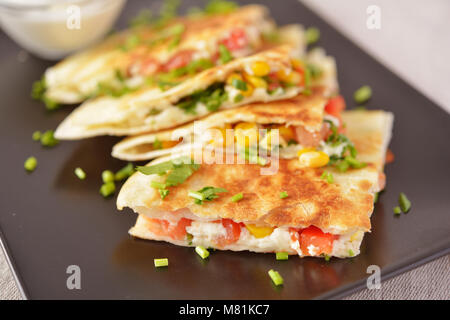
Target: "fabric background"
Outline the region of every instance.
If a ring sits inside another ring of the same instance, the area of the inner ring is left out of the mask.
[[[416,88],[450,113],[450,91],[447,87],[450,82],[450,64],[448,58],[450,54],[450,23],[449,15],[450,9],[450,1],[444,0],[423,1],[417,0],[398,0],[394,1],[384,0],[302,0],[337,28]],[[382,281],[382,286],[380,290],[371,290],[365,289],[344,299],[450,299],[450,255],[448,255],[408,272],[386,281]],[[5,259],[4,254],[0,251],[0,299],[22,299]],[[381,10],[381,29],[376,31],[366,29],[366,8],[370,5],[378,5]],[[17,58],[23,57],[23,51]]]

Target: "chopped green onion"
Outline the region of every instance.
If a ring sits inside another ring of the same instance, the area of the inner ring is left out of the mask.
[[[152,145],[153,149],[156,150],[162,149],[162,143],[159,139],[155,138],[155,140]]]
[[[234,103],[237,103],[241,102],[244,98],[245,97],[241,94],[237,94],[239,95],[236,95],[234,99]]]
[[[322,177],[320,178],[325,180],[330,184],[334,182],[334,178],[331,172],[324,171],[321,176]]]
[[[242,80],[234,78],[232,81],[232,86],[233,86],[238,89],[242,91],[246,91],[247,89],[247,83]]]
[[[136,34],[132,34],[125,39],[125,43],[121,47],[123,51],[128,51],[132,49],[133,49],[139,45],[141,41],[140,37]]]
[[[331,257],[329,255],[325,254],[324,253],[324,258],[326,262],[330,261]]]
[[[111,196],[115,191],[115,183],[113,182],[109,182],[103,184],[100,189],[100,193],[104,198]]]
[[[288,260],[289,255],[288,254],[287,252],[276,252],[276,260]]]
[[[282,285],[283,283],[283,279],[280,274],[272,269],[268,271],[268,273],[273,282],[276,286]]]
[[[118,181],[124,180],[125,179],[132,175],[134,172],[134,168],[132,163],[128,163],[128,164],[117,172],[116,172],[115,176],[115,180]]]
[[[42,133],[39,131],[35,131],[34,133],[33,131],[32,138],[35,141],[39,141],[41,139]]]
[[[306,29],[305,34],[306,42],[308,45],[316,43],[319,40],[320,36],[320,31],[318,28],[314,27],[310,27]]]
[[[401,209],[404,213],[408,213],[411,207],[411,203],[409,199],[407,197],[403,192],[401,192],[398,199],[399,205]]]
[[[288,195],[287,191],[283,191],[281,192],[280,193],[280,198],[283,199],[288,197]]]
[[[34,171],[37,166],[37,159],[35,157],[31,156],[32,157],[27,158],[25,162],[24,163],[24,168],[29,172],[30,172]]]
[[[371,98],[372,92],[371,88],[369,86],[365,85],[363,86],[354,92],[354,96],[353,96],[356,103],[361,104],[365,102]]]
[[[151,181],[151,187],[157,189],[165,189],[167,187],[166,184],[158,181]]]
[[[210,254],[209,251],[202,246],[197,246],[195,249],[196,253],[203,259],[206,259],[209,255]]]
[[[401,211],[401,208],[398,206],[397,206],[393,208],[393,211],[395,215],[400,215]]]
[[[153,15],[151,10],[147,9],[143,9],[134,17],[129,21],[129,26],[131,27],[135,27],[142,26],[148,24],[152,23],[151,22],[152,15]]]
[[[109,170],[104,170],[102,173],[102,180],[104,183],[113,182],[114,182],[115,178],[115,177],[113,172]]]
[[[167,267],[169,263],[169,262],[167,258],[161,258],[157,259],[154,259],[154,263],[155,267]]]
[[[223,0],[210,0],[207,5],[206,5],[204,10],[206,14],[223,14],[232,12],[238,8],[238,6],[235,2],[231,1]]]
[[[188,196],[199,200],[204,200],[204,197],[202,193],[200,192],[193,191],[189,191]]]
[[[159,192],[162,200],[164,200],[167,195],[168,195],[170,191],[167,189],[159,189]]]
[[[189,233],[186,233],[186,239],[188,243],[188,245],[192,245],[193,235]]]
[[[355,159],[356,158],[350,156],[346,156],[345,159],[345,160],[352,168],[359,169],[364,167],[368,164],[359,161]]]
[[[338,163],[337,162],[336,166],[340,172],[345,172],[347,171],[349,167],[349,163],[346,161],[342,161]]]
[[[42,147],[43,146],[48,147],[52,147],[58,144],[59,142],[54,136],[54,131],[52,130],[47,130],[42,134],[40,139]]]
[[[231,53],[225,45],[221,44],[219,46],[220,60],[222,64],[225,64],[231,61],[233,58]]]
[[[231,197],[231,201],[233,202],[237,202],[243,199],[244,195],[243,197],[243,193],[239,193]]]
[[[84,172],[82,168],[77,167],[74,171],[75,175],[81,180],[84,180],[86,177],[86,173]]]
[[[354,253],[352,249],[349,249],[348,251],[349,257],[353,257],[354,255]]]

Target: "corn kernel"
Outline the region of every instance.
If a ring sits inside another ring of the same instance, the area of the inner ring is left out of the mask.
[[[240,74],[236,73],[234,73],[230,74],[227,78],[227,81],[225,82],[229,85],[232,85],[232,82],[234,79],[243,80],[242,76]]]
[[[267,83],[263,78],[255,76],[247,75],[249,74],[244,74],[244,77],[246,81],[256,88],[267,88],[268,84]]]
[[[300,154],[299,159],[301,165],[305,167],[313,168],[317,168],[325,166],[329,161],[329,157],[325,152],[319,151],[308,151],[310,152],[305,152]]]
[[[246,97],[248,97],[252,95],[254,90],[254,87],[248,83],[247,84],[247,90],[243,91],[244,90],[240,90],[241,94]]]
[[[244,122],[236,125],[234,129],[235,130],[234,132],[237,144],[242,147],[248,148],[249,146],[253,145],[258,142],[259,138],[259,133],[258,126],[254,123],[248,123]]]
[[[225,148],[229,143],[230,145],[232,141],[227,141],[227,135],[226,130],[228,129],[232,129],[231,124],[226,124],[224,128],[211,128],[210,133],[211,131],[212,139],[208,143],[212,144],[217,147],[221,147]]]
[[[282,81],[291,84],[299,84],[302,80],[302,75],[296,71],[280,69],[277,73],[277,77]]]
[[[294,57],[291,61],[291,63],[294,69],[303,69],[304,67],[304,63],[301,59],[295,58]]]
[[[252,64],[251,69],[253,73],[253,75],[260,77],[262,77],[268,75],[270,71],[270,66],[265,62],[261,61],[257,61]]]
[[[306,147],[308,148],[304,148],[298,151],[297,154],[299,157],[304,153],[309,152],[316,151],[315,149],[311,147]]]
[[[272,233],[274,229],[273,227],[260,227],[255,225],[249,224],[247,224],[245,225],[248,231],[256,238],[263,238],[272,234]]]
[[[290,127],[282,125],[278,125],[274,127],[274,129],[278,129],[279,131],[280,136],[287,142],[296,138],[295,132],[293,128],[294,127]]]

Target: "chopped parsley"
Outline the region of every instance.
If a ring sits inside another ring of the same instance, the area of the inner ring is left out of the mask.
[[[164,162],[150,166],[139,166],[135,169],[140,172],[146,175],[158,174],[159,175],[166,175],[165,182],[154,181],[150,182],[152,187],[158,189],[161,197],[163,199],[169,194],[169,190],[167,188],[172,186],[176,186],[184,182],[188,178],[196,171],[200,168],[200,164],[195,164],[192,160],[186,157],[180,157],[180,158]]]
[[[225,45],[221,44],[219,46],[219,50],[220,56],[219,58],[222,64],[225,64],[229,62],[233,59],[233,57],[231,53]]]
[[[191,95],[187,97],[182,98],[176,106],[182,109],[187,113],[196,114],[196,108],[198,103],[203,103],[209,111],[213,112],[218,110],[222,104],[224,102],[228,99],[228,95],[225,91],[223,83],[217,83],[208,87],[207,89],[195,92]]]
[[[195,199],[195,203],[201,205],[205,201],[211,201],[219,197],[217,194],[219,193],[223,193],[228,192],[226,189],[222,188],[218,188],[210,186],[208,186],[196,191],[189,191],[188,195],[193,198]]]

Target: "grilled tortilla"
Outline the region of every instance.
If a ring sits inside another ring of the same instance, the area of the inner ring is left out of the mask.
[[[130,231],[131,235],[145,239],[165,241],[184,246],[201,246],[227,250],[248,250],[256,252],[286,252],[303,256],[327,256],[346,257],[357,255],[364,233],[370,231],[370,216],[373,211],[374,194],[385,186],[381,178],[385,153],[391,135],[393,115],[382,111],[352,111],[344,113],[350,139],[354,139],[360,158],[370,162],[363,169],[351,169],[343,173],[331,167],[315,168],[300,167],[297,159],[288,160],[280,159],[278,172],[272,176],[260,175],[260,166],[251,164],[204,164],[183,183],[170,188],[170,192],[163,201],[156,189],[150,187],[152,181],[159,181],[163,178],[158,175],[145,175],[139,172],[133,175],[122,188],[117,201],[118,208],[129,207],[139,214],[136,224]],[[187,195],[190,190],[197,190],[206,186],[225,188],[228,192],[220,194],[218,198],[200,205]],[[331,184],[323,179],[322,175],[325,170],[334,174],[334,180]],[[230,201],[230,196],[243,192],[243,199],[237,202]],[[285,190],[288,196],[282,199],[279,194]],[[159,159],[150,164],[163,162]]]
[[[212,59],[217,53],[220,43],[229,43],[230,39],[236,39],[236,35],[245,40],[240,47],[231,42],[230,46],[234,58],[242,57],[255,52],[268,45],[263,35],[276,32],[276,27],[270,17],[267,9],[259,5],[248,5],[226,14],[215,14],[197,18],[182,17],[174,19],[164,27],[147,26],[136,28],[132,28],[109,37],[102,43],[65,59],[61,62],[47,70],[45,74],[45,80],[47,88],[46,97],[60,103],[78,103],[96,94],[100,86],[116,87],[121,85],[117,78],[119,72],[126,80],[126,84],[132,88],[142,85],[145,78],[152,77],[168,71],[182,60]],[[298,46],[298,50],[302,51],[304,47],[303,29],[299,26],[290,26],[285,29],[281,29],[281,41],[295,41]]]
[[[301,73],[306,67],[296,65],[291,55],[293,47],[289,45],[284,45],[244,58],[236,59],[224,65],[208,69],[185,81],[165,91],[157,88],[143,90],[130,93],[120,98],[102,97],[85,102],[64,120],[56,130],[55,135],[58,139],[78,139],[101,135],[132,135],[147,132],[152,132],[177,126],[207,115],[218,110],[228,109],[255,102],[266,102],[290,98],[306,90],[304,78]],[[316,75],[311,81],[311,85],[320,84],[332,73],[325,70]],[[253,66],[262,64],[262,70],[267,76],[256,76],[253,70]],[[333,58],[325,57],[327,61]]]
[[[307,139],[311,140],[310,136],[319,135],[323,125],[324,109],[327,99],[324,95],[324,87],[315,87],[310,95],[299,95],[294,98],[266,103],[256,103],[232,109],[216,112],[200,120],[178,128],[130,137],[125,139],[113,147],[112,156],[120,159],[132,161],[153,159],[160,156],[182,152],[198,143],[204,146],[211,145],[215,147],[225,147],[233,150],[241,145],[234,143],[234,136],[238,135],[239,126],[250,125],[249,137],[257,132],[258,138],[253,142],[263,148],[270,149],[275,146],[269,144],[274,129],[279,129],[278,145],[283,147],[279,150],[281,158],[295,157],[298,151],[305,146],[301,139],[305,140],[304,135],[309,134]],[[297,138],[296,131],[301,130],[302,136]],[[234,130],[229,133],[225,130]]]

